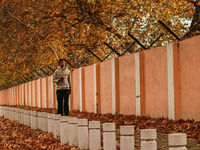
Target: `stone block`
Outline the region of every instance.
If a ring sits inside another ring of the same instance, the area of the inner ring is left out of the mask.
[[[142,141],[141,144],[141,150],[157,150],[157,142],[154,140],[150,141]]]
[[[68,125],[68,121],[69,117],[67,116],[63,116],[61,117],[60,126],[60,134],[61,144],[68,144],[69,142],[69,136]]]
[[[156,140],[157,138],[157,134],[156,129],[142,129],[141,132],[141,139],[144,140]]]
[[[184,133],[172,133],[174,134],[169,134],[168,137],[168,145],[171,146],[186,146],[187,144],[187,135]]]
[[[120,135],[134,135],[134,126],[120,126]]]
[[[88,137],[89,135],[88,126],[88,119],[78,119],[78,147],[82,149],[88,149],[89,147],[89,143],[88,139],[89,141]]]
[[[69,145],[72,146],[78,146],[78,119],[74,117],[70,118],[69,119],[68,125],[69,137]]]

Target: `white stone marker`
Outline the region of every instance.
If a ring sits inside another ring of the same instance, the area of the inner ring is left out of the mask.
[[[9,109],[10,113],[9,120],[12,120],[10,121],[14,120],[14,117],[13,108],[10,107]]]
[[[103,146],[104,150],[116,150],[116,135],[115,130],[116,132],[115,123],[104,123],[103,126]]]
[[[184,133],[172,133],[174,134],[169,134],[168,137],[169,150],[187,150],[186,146],[187,144],[187,135]]]
[[[88,135],[88,119],[78,119],[78,147],[81,149],[87,149],[89,148],[88,137],[89,133]]]
[[[60,134],[61,144],[65,144],[69,143],[68,136],[68,124],[69,116],[61,116],[60,123]]]
[[[0,106],[0,115],[2,118],[3,114],[3,112],[2,114],[3,110],[3,106]]]
[[[17,113],[14,107],[13,109],[13,120],[17,121]]]
[[[9,112],[8,107],[5,107],[5,118],[8,119],[9,117]]]
[[[0,106],[0,115],[2,118],[2,106]]]
[[[21,124],[24,124],[24,111],[25,110],[21,109]]]
[[[32,119],[33,125],[33,129],[36,129],[34,130],[38,129],[38,112],[37,111],[33,111],[32,114],[33,119],[32,117],[33,121]]]
[[[19,122],[19,112],[17,108],[14,109],[15,113],[15,118],[16,122]]]
[[[26,111],[27,110],[23,109],[23,125],[27,124],[26,123]]]
[[[25,125],[29,126],[29,111],[27,109],[25,113],[26,114],[25,118],[26,116],[26,124]]]
[[[26,125],[27,125],[27,112],[24,108],[23,112],[24,114],[24,120],[23,124]]]
[[[135,146],[134,130],[134,126],[120,126],[120,136],[121,134],[120,141],[120,150],[134,150]]]
[[[8,119],[11,120],[12,120],[12,111],[10,107],[8,108],[9,114]]]
[[[69,139],[69,145],[72,146],[78,146],[78,119],[75,117],[71,117],[73,118],[69,118],[68,125],[68,129],[69,133],[68,131],[69,135],[68,137]]]
[[[18,109],[18,123],[20,123],[21,119],[21,111],[18,107],[17,111]]]
[[[92,150],[101,150],[101,140],[100,125],[100,121],[89,121],[89,149]]]
[[[3,110],[2,112],[3,108],[4,107],[0,106],[0,116],[2,117],[3,116],[2,114]]]
[[[3,117],[5,118],[6,109],[7,108],[3,107]]]
[[[27,126],[29,126],[30,128],[31,124],[31,119],[30,114],[30,110],[27,110]]]
[[[55,114],[49,113],[48,114],[47,118],[48,116],[48,131],[49,133],[53,133],[53,122],[54,124],[53,115]]]
[[[2,117],[5,117],[5,108],[6,107],[2,106]]]
[[[42,131],[43,131],[47,132],[48,130],[48,117],[47,119],[48,115],[47,117],[48,114],[46,112],[42,112],[42,126],[41,127]]]
[[[11,108],[11,113],[12,111],[11,118],[13,122],[15,119],[15,115],[14,108]]]
[[[15,109],[16,108],[12,108],[13,115],[12,118],[13,121],[16,121],[15,114],[16,116],[15,112],[16,114]]]
[[[6,119],[9,119],[9,107],[6,107]]]
[[[60,114],[56,114],[53,116],[54,122],[54,126],[53,124],[54,130],[54,137],[60,136],[60,121],[61,115]]]
[[[42,112],[38,112],[38,129],[42,130]]]
[[[156,129],[142,129],[141,132],[141,141],[142,139],[141,146],[141,150],[157,150],[157,143],[156,139],[157,141],[157,136]]]
[[[13,116],[12,115],[13,118],[12,119],[16,121],[16,113],[15,108],[12,108]]]
[[[30,124],[31,129],[33,129],[33,124],[34,124],[33,120],[34,116],[33,115],[33,111],[30,111],[30,122],[31,126]]]

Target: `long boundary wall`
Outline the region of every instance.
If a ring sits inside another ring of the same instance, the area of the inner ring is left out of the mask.
[[[179,42],[170,43],[165,46],[159,47],[116,58],[89,66],[81,68],[71,71],[72,85],[72,93],[70,96],[70,109],[78,109],[81,111],[85,111],[106,114],[104,113],[121,114],[134,114],[140,116],[148,115],[154,117],[167,117],[174,120],[181,119],[191,119],[200,120],[199,112],[200,114],[200,80],[199,76],[200,72],[200,36],[199,36]],[[52,76],[43,78],[11,88],[0,92],[0,104],[15,105],[24,105],[36,107],[51,108],[56,108],[57,103],[56,96],[56,86],[52,82]]]

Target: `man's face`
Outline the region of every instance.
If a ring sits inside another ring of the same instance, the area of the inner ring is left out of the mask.
[[[59,63],[61,67],[65,67],[66,62],[64,61],[62,61]]]

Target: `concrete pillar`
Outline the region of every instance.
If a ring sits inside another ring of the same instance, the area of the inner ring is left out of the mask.
[[[18,108],[14,108],[15,114],[15,118],[16,122],[19,122],[19,113]]]
[[[9,120],[12,120],[10,121],[14,120],[14,116],[13,118],[14,115],[13,110],[10,106],[9,109],[10,114],[9,112],[10,115],[9,116]]]
[[[12,108],[13,114],[13,120],[16,121],[17,117],[16,111],[15,108]]]
[[[4,118],[8,117],[7,116],[7,107],[4,107],[5,111],[4,110],[5,115],[4,113]]]
[[[4,107],[0,106],[0,116],[2,117],[3,116],[2,114],[3,110],[2,112],[3,108]]]
[[[7,119],[11,118],[10,117],[10,109],[11,108],[7,107]]]
[[[10,107],[8,107],[9,114],[8,112],[9,115],[8,118],[10,120],[12,120],[12,112]]]
[[[4,108],[5,107],[1,106],[1,117],[4,117]]]
[[[187,135],[184,133],[172,133],[174,134],[169,134],[168,136],[168,140],[169,150],[187,150],[186,146],[187,144]]]
[[[13,119],[13,112],[11,107],[9,107],[9,116],[10,114],[9,118],[12,122]]]
[[[88,119],[78,119],[78,147],[81,149],[87,149],[89,148],[88,137],[89,133],[88,135]]]
[[[48,130],[48,116],[46,115],[49,115],[45,112],[42,112],[42,116],[41,114],[42,118],[41,123],[42,123],[41,130],[47,132]]]
[[[27,125],[27,110],[24,109],[23,111],[24,113],[24,125]]]
[[[0,115],[2,118],[2,106],[0,106]]]
[[[68,123],[69,117],[67,116],[61,116],[60,123],[60,134],[61,144],[68,144],[69,143],[68,136]]]
[[[1,106],[1,117],[3,117],[4,113],[4,108],[5,107]]]
[[[36,129],[34,130],[38,129],[38,112],[36,111],[32,111],[32,119],[33,129]]]
[[[7,120],[9,117],[9,109],[10,108],[6,107],[6,114],[5,115]]]
[[[0,106],[0,116],[3,117],[3,106]]]
[[[33,129],[33,123],[34,125],[33,120],[34,115],[33,117],[33,111],[30,111],[30,122],[31,126],[30,124],[31,129]]]
[[[141,150],[157,150],[157,141],[156,143],[157,136],[156,129],[142,129],[141,132],[141,141],[142,139],[141,146]]]
[[[26,125],[27,124],[27,120],[26,117],[27,119],[26,115],[27,116],[25,108],[24,110],[23,108],[24,120],[23,124]]]
[[[6,107],[3,107],[3,117],[5,118],[6,111]]]
[[[68,130],[69,132],[69,145],[72,146],[78,146],[78,119],[75,117],[71,117],[73,118],[69,118]]]
[[[7,119],[10,119],[11,111],[10,113],[10,109],[11,108],[7,107],[7,112],[8,116],[7,114]]]
[[[54,124],[53,115],[55,114],[48,113],[48,131],[49,133],[53,133],[53,122]]]
[[[6,107],[2,106],[2,112],[1,116],[4,117],[5,117],[5,108]]]
[[[92,150],[101,150],[101,140],[100,125],[100,121],[89,121],[89,149]]]
[[[120,150],[134,150],[135,146],[134,131],[134,126],[120,126],[120,136],[121,134],[120,141]]]
[[[30,110],[26,110],[27,117],[26,115],[27,119],[27,126],[31,127],[29,126],[31,125],[30,114]]]
[[[54,137],[60,136],[60,121],[61,115],[60,114],[56,114],[53,116],[54,122],[54,126],[53,124],[54,132]]]
[[[11,108],[12,112],[12,119],[14,122],[15,118],[15,109],[13,108]]]
[[[116,150],[116,135],[115,131],[116,131],[115,127],[115,123],[104,123],[103,126],[103,146],[104,150]]]
[[[21,118],[20,116],[21,122],[21,124],[24,124],[24,110],[22,109],[20,109],[20,114]]]
[[[17,120],[18,118],[17,122],[20,123],[20,118],[21,118],[20,114],[21,116],[20,109],[16,108],[17,113],[18,115],[18,116]]]
[[[42,112],[38,112],[38,129],[42,130]]]

